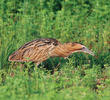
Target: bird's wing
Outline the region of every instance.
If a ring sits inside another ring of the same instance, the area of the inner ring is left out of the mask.
[[[16,61],[21,62],[28,61],[41,62],[45,60],[50,57],[50,54],[51,50],[52,50],[59,44],[61,43],[55,39],[47,38],[49,39],[42,39],[34,40],[25,44],[22,46],[16,51],[11,55],[9,57],[9,61]]]

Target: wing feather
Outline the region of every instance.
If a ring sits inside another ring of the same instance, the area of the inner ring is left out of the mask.
[[[15,61],[22,62],[26,61],[29,62],[27,61],[41,62],[47,59],[48,57],[49,59],[50,51],[55,48],[59,43],[60,45],[60,42],[55,39],[49,38],[46,39],[40,39],[31,41],[25,44],[19,48],[19,49],[9,56],[9,61]]]

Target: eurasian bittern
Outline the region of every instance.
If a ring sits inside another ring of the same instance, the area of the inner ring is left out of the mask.
[[[92,52],[83,45],[79,43],[65,43],[63,44],[56,40],[57,39],[48,38],[46,39],[42,39],[34,40],[25,44],[19,48],[19,49],[9,56],[9,61],[24,62],[28,62],[30,61],[36,63],[38,65],[42,62],[46,60],[50,57],[62,57],[66,58],[67,57],[73,53],[78,52],[84,52],[94,56],[94,53]]]

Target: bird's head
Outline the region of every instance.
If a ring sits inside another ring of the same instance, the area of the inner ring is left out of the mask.
[[[94,56],[94,53],[85,46],[79,43],[70,43],[70,50],[74,52],[72,53],[77,52],[82,52],[87,53],[93,56]]]

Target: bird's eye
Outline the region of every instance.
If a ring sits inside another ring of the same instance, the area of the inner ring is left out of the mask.
[[[82,47],[82,49],[85,49],[85,47]]]

